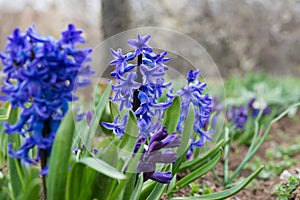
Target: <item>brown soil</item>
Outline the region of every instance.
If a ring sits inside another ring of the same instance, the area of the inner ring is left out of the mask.
[[[267,149],[275,149],[278,145],[283,147],[299,143],[300,141],[300,111],[295,119],[291,119],[286,117],[277,123],[273,125],[271,130],[267,139],[258,151],[255,157],[259,157],[267,162],[265,155]],[[274,189],[274,186],[280,183],[280,179],[279,176],[277,177],[264,180],[257,178],[246,188],[241,191],[238,194],[228,199],[233,200],[271,200],[276,199],[276,195],[272,194]],[[240,163],[243,159],[247,152],[248,147],[242,146],[233,145],[231,151],[231,155],[229,165],[230,170],[235,170]],[[194,182],[197,183],[206,184],[206,186],[212,188],[214,192],[225,190],[216,180],[213,174],[210,172]],[[190,192],[190,188],[186,187],[173,196],[189,196]],[[300,200],[300,186],[292,194],[292,199],[296,199]],[[222,163],[219,163],[216,167],[217,172],[221,178],[223,174],[222,169],[223,171]],[[246,177],[251,174],[251,170],[244,169],[241,174],[241,176]],[[298,154],[293,156],[293,159],[300,160],[300,154]],[[291,168],[300,167],[300,162]],[[184,174],[180,175],[184,177]]]

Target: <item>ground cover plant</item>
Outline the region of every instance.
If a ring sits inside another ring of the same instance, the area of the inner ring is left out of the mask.
[[[85,113],[78,108],[73,109],[72,103],[78,99],[74,94],[76,90],[90,85],[89,77],[93,75],[92,67],[88,64],[91,59],[91,49],[78,49],[77,45],[85,42],[81,31],[70,24],[58,40],[49,36],[41,36],[33,26],[23,33],[17,28],[9,38],[5,52],[0,54],[3,65],[5,77],[1,100],[5,102],[2,106],[0,114],[1,125],[0,172],[0,199],[158,199],[164,197],[174,199],[223,199],[236,194],[248,185],[262,170],[263,166],[251,167],[253,171],[242,180],[237,181],[241,172],[265,141],[272,125],[297,108],[300,94],[289,96],[290,88],[285,88],[284,84],[290,87],[289,83],[283,83],[281,93],[272,92],[272,96],[285,94],[288,98],[283,100],[271,101],[274,97],[265,96],[262,88],[271,87],[266,90],[276,90],[275,86],[251,85],[258,82],[252,80],[244,87],[230,79],[228,89],[232,98],[227,102],[216,103],[202,78],[200,70],[192,69],[187,73],[185,83],[176,91],[171,88],[178,83],[168,82],[166,76],[168,58],[167,52],[154,49],[149,45],[151,36],[147,35],[137,35],[137,39],[127,41],[132,50],[126,53],[119,49],[111,49],[113,71],[109,82]],[[239,145],[250,145],[247,155],[233,173],[229,169],[230,148],[236,140]],[[227,122],[221,136],[213,147],[201,154],[199,150],[207,143],[211,142],[214,129],[222,112],[226,114]],[[212,170],[216,179],[224,186],[224,190],[215,192],[205,185],[198,185],[194,182]],[[193,188],[192,192],[184,197],[178,197],[177,193],[182,189],[189,186]],[[224,165],[222,177],[214,168],[222,161]],[[244,99],[238,100],[234,95],[242,90]],[[185,173],[185,177],[178,177],[179,173]],[[292,103],[297,103],[289,107],[284,107]]]

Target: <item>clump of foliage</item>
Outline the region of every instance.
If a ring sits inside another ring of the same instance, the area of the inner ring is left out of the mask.
[[[298,170],[295,171],[295,172],[291,174],[288,178],[281,183],[275,186],[274,192],[273,193],[277,195],[277,200],[286,200],[290,199],[290,196],[293,191],[300,185],[300,171]]]
[[[155,52],[148,44],[151,37],[138,35],[138,39],[127,41],[133,50],[124,54],[121,49],[111,51],[114,60],[110,63],[115,67],[111,75],[115,78],[115,83],[113,79],[92,106],[86,114],[78,114],[78,110],[72,110],[71,103],[78,98],[73,93],[80,87],[86,87],[90,82],[89,78],[94,72],[86,62],[91,60],[91,49],[77,49],[77,45],[85,42],[81,35],[83,31],[77,29],[71,24],[59,40],[39,34],[33,26],[24,34],[17,28],[9,38],[5,51],[0,56],[4,66],[5,86],[0,89],[4,95],[1,99],[7,102],[1,109],[0,120],[4,126],[0,128],[1,148],[1,164],[8,163],[8,172],[0,177],[1,199],[46,199],[50,200],[61,199],[105,199],[109,200],[122,199],[160,199],[164,192],[170,197],[180,189],[187,186],[214,168],[222,158],[223,139],[203,155],[199,155],[199,149],[211,140],[215,130],[210,126],[212,107],[212,98],[206,91],[206,83],[200,81],[200,70],[190,70],[186,76],[186,85],[174,92],[171,87],[172,83],[164,81],[165,72],[168,68],[165,63],[169,60],[166,56],[167,52]],[[224,199],[240,191],[261,171],[261,167],[243,181],[222,192],[203,194],[198,198],[211,199]],[[180,180],[176,179],[177,173],[188,170],[191,172]],[[107,133],[99,132],[100,124]]]

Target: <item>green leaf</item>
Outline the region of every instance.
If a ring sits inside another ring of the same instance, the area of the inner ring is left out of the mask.
[[[133,161],[132,158],[134,150],[136,145],[136,141],[138,136],[138,129],[136,117],[132,111],[130,111],[129,114],[127,123],[124,135],[122,138],[120,145],[117,147],[119,147],[113,157],[117,158],[118,159],[117,168],[118,170],[123,171],[128,167],[129,163]],[[115,199],[119,196],[124,194],[123,193],[125,188],[124,188],[128,181],[131,177],[131,173],[126,173],[127,179],[120,182],[116,188],[114,189],[115,185],[117,184],[115,180],[109,183],[110,184],[106,190],[109,190],[109,194],[112,196],[108,195],[109,199]],[[133,172],[130,169],[129,172]]]
[[[128,178],[127,182],[122,186],[121,182],[116,189],[121,188],[121,190],[119,190],[119,195],[119,199],[130,199],[130,197],[132,194],[132,193],[134,190],[137,179],[138,178],[137,173],[126,173],[126,174]],[[114,190],[114,193],[118,193],[118,190]],[[112,198],[111,198],[112,200],[114,199]]]
[[[18,199],[23,200],[23,199],[38,200],[40,199],[41,187],[40,173],[40,169],[39,166],[22,166],[22,168],[24,172],[24,180],[26,184],[25,183],[24,191],[20,194]]]
[[[16,198],[22,193],[25,186],[24,177],[24,172],[22,169],[21,161],[18,159],[9,157],[8,158],[8,164],[10,176],[10,181],[14,198]],[[8,142],[13,144],[14,149],[16,149],[20,147],[20,136],[17,134],[8,134],[7,137]],[[18,118],[18,110],[17,108],[15,109],[11,109],[9,113],[8,122],[10,124],[14,124],[17,122]]]
[[[134,151],[135,146],[137,137],[138,137],[138,132],[139,130],[137,124],[137,120],[133,112],[131,110],[129,113],[128,121],[126,126],[125,133],[122,139],[122,141],[120,145],[120,147],[122,150],[127,151],[131,153]]]
[[[83,120],[82,128],[79,134],[81,134],[84,145],[85,143],[85,148],[88,150],[88,151],[85,151],[87,156],[89,150],[91,152],[93,139],[96,133],[97,128],[100,127],[99,124],[100,120],[109,99],[112,87],[111,84],[109,84],[104,92],[101,97],[95,109],[95,114],[91,121],[90,126],[87,125],[86,120]]]
[[[20,200],[28,199],[33,200],[38,200],[40,199],[39,195],[40,197],[40,179],[38,178],[34,178],[36,179],[31,180],[26,187],[26,190],[25,188],[24,193],[21,193],[17,199]]]
[[[167,131],[170,133],[176,132],[176,130],[178,122],[180,115],[180,102],[179,97],[176,97],[173,101],[172,105],[167,109],[165,115],[165,119],[163,123],[166,128],[167,126]]]
[[[66,186],[70,155],[71,155],[71,148],[73,140],[74,130],[74,122],[73,113],[71,109],[70,109],[62,121],[59,128],[54,142],[49,164],[48,188],[47,195],[47,199],[49,200],[64,199],[65,197]]]
[[[153,190],[148,197],[147,200],[160,200],[162,195],[165,190],[165,189],[167,186],[167,184],[157,183],[156,184],[156,185]]]
[[[261,166],[261,167],[248,177],[244,180],[232,187],[232,188],[219,192],[206,195],[197,196],[191,197],[183,197],[173,198],[171,199],[178,200],[187,200],[191,199],[196,200],[212,200],[225,199],[236,194],[244,188],[260,173],[263,168],[263,166]]]
[[[12,108],[10,104],[8,103],[6,103],[0,110],[0,121],[4,121],[8,119]]]
[[[89,169],[86,165],[77,162],[73,167],[70,174],[69,173],[67,188],[66,200],[81,199],[94,199],[92,198],[96,196],[94,195],[93,194],[93,190],[95,187],[95,181],[97,173],[96,171],[90,168]]]
[[[206,163],[219,152],[221,146],[223,146],[224,142],[224,140],[222,140],[218,142],[207,154],[200,158],[196,158],[190,161],[184,162],[180,167],[178,171],[183,171],[189,169],[191,171],[197,169],[202,166]]]
[[[132,193],[130,197],[130,200],[138,200],[142,189],[143,183],[143,174],[141,173],[138,177],[138,178],[135,188]]]
[[[142,155],[143,149],[142,145],[135,155],[130,161],[127,167],[126,177],[128,177],[124,180],[119,181],[118,185],[114,188],[112,194],[109,199],[113,199],[111,200],[117,199],[118,196],[121,199],[129,199],[134,189],[134,185],[136,181],[137,177],[136,171],[137,169],[137,165],[139,160]],[[123,195],[123,197],[121,198],[120,195]],[[131,182],[128,184],[129,180]]]
[[[103,175],[101,174],[100,174],[96,171],[93,169],[88,167],[81,163],[76,163],[79,165],[84,167],[83,169],[84,174],[82,179],[81,182],[80,196],[75,198],[76,199],[84,199],[82,200],[89,199],[93,199],[97,197],[97,193],[100,189],[101,192],[101,184],[103,180],[101,179],[99,179],[99,175]],[[85,189],[82,189],[83,188]]]
[[[6,158],[8,157],[7,152],[8,154],[7,149],[8,143],[7,138],[7,134],[4,133],[4,126],[1,125],[0,128],[0,168],[3,168],[6,163]],[[2,124],[2,121],[6,121],[8,118],[11,111],[11,107],[9,103],[8,102],[2,106],[0,110],[0,124]]]
[[[180,145],[177,149],[177,155],[179,155],[179,157],[173,165],[172,172],[173,175],[177,172],[182,163],[186,158],[186,154],[189,148],[190,144],[190,139],[192,136],[194,132],[193,128],[194,120],[194,111],[192,103],[189,108],[189,112],[186,120],[184,126],[183,131],[181,135],[181,141]]]
[[[72,200],[77,198],[80,196],[80,192],[82,189],[82,182],[85,165],[78,163],[76,163],[72,168],[70,175],[68,177],[67,187],[66,200]]]
[[[148,184],[143,187],[140,195],[139,200],[145,200],[147,198],[154,188],[156,184],[156,182],[154,181],[148,181]]]
[[[96,149],[98,150],[96,157],[104,161],[108,164],[112,166],[116,166],[118,162],[119,154],[118,156],[120,141],[121,143],[121,138],[119,137],[108,137],[106,138],[105,138],[96,145]],[[115,156],[110,156],[113,155]]]
[[[182,188],[186,186],[190,183],[199,178],[205,174],[213,168],[220,160],[222,156],[222,150],[220,149],[216,155],[216,156],[211,159],[210,161],[205,164],[181,179],[168,191],[168,195],[170,195],[176,192]]]
[[[121,159],[118,164],[118,169],[122,170],[123,169],[128,165],[128,163],[132,157],[136,144],[137,139],[138,137],[138,133],[139,131],[136,118],[133,112],[131,111],[130,111],[124,135],[121,142],[120,147],[119,145],[120,150],[119,154]]]
[[[194,123],[194,109],[192,103],[189,108],[189,112],[183,128],[183,131],[181,135],[181,143],[177,150],[177,154],[180,155],[184,154],[188,149],[189,147],[189,143],[190,139],[193,135],[194,131],[193,127]]]
[[[79,162],[84,164],[89,167],[95,170],[100,173],[112,178],[119,179],[125,179],[126,177],[124,174],[118,171],[113,167],[109,165],[103,161],[97,158],[90,157],[86,157],[82,159]]]
[[[109,105],[111,114],[111,120],[113,121],[116,116],[121,114],[120,113],[120,112],[118,108],[117,104],[111,101],[109,101]]]

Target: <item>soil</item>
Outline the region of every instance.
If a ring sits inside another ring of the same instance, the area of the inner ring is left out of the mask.
[[[264,162],[268,162],[265,155],[267,149],[275,149],[275,147],[280,146],[284,147],[295,144],[300,143],[300,112],[298,112],[298,115],[293,119],[286,117],[279,121],[278,123],[274,124],[271,130],[267,139],[258,151],[255,156],[261,158]],[[274,190],[274,186],[280,183],[280,174],[277,177],[264,180],[262,179],[256,178],[244,189],[237,194],[227,199],[231,200],[271,200],[276,199],[276,195],[272,194]],[[230,157],[229,167],[231,171],[235,170],[240,163],[243,159],[247,152],[248,146],[238,146],[234,144],[231,150],[231,155],[235,155]],[[206,175],[195,181],[195,183],[206,184],[206,186],[211,188],[215,192],[221,191],[225,189],[216,181],[216,179],[213,174],[210,172],[206,174]],[[179,196],[181,197],[190,195],[190,188],[186,187],[181,190],[173,196]],[[300,186],[291,194],[291,199],[296,199],[300,200]],[[215,168],[218,174],[222,177],[223,172],[222,171],[223,167],[221,162]],[[247,169],[244,169],[241,174],[242,177],[246,177],[251,174],[251,171]],[[292,156],[293,159],[300,160],[300,153]],[[294,166],[290,169],[286,170],[291,170],[296,168],[300,168],[300,162]],[[184,174],[180,174],[179,178],[184,176]]]

